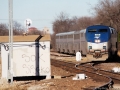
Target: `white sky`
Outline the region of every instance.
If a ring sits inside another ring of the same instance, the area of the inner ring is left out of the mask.
[[[24,25],[24,21],[28,18],[30,18],[32,20],[32,24],[31,26],[38,28],[40,30],[41,30],[45,27],[47,27],[49,28],[51,33],[53,33],[52,28],[52,22],[59,16],[61,12],[64,12],[68,14],[69,16],[69,18],[71,18],[75,16],[79,17],[86,16],[92,16],[93,9],[92,8],[97,4],[99,0],[13,0],[13,19],[18,22]],[[9,11],[8,4],[9,6],[8,1],[10,0],[0,0],[0,23],[8,23],[9,15],[8,9]]]

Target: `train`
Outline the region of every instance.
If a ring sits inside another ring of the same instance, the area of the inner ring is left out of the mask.
[[[56,34],[56,48],[57,52],[62,53],[72,54],[76,54],[76,52],[80,52],[82,56],[87,58],[89,60],[105,60],[109,58],[110,56],[114,55],[117,50],[117,31],[112,27],[104,25],[90,25],[92,26],[88,26],[86,29],[74,31],[59,33]]]

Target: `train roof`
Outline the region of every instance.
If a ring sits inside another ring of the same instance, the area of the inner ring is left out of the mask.
[[[77,33],[85,33],[86,29],[84,29],[82,30],[77,31],[73,32],[76,34]]]
[[[64,32],[62,33],[57,33],[56,36],[61,35],[65,35],[67,33]]]
[[[67,35],[79,33],[85,33],[86,31],[86,29],[82,29],[84,30],[75,31],[65,32],[56,34],[56,36],[60,35],[59,36],[63,35]]]
[[[65,35],[74,34],[75,31],[71,31],[69,32],[65,32],[56,34],[56,36],[61,35]]]
[[[84,29],[79,32],[81,33],[85,33],[86,31],[86,29]]]
[[[70,31],[72,32],[68,32],[65,34],[69,35],[70,34],[74,34],[75,31]]]

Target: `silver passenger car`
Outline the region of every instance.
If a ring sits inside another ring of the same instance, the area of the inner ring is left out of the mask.
[[[87,53],[86,50],[87,52],[86,47],[81,47],[86,45],[85,34],[85,28],[84,30],[76,31],[67,32],[61,33],[56,34],[56,50],[59,52],[67,53],[72,54],[74,54],[79,51],[83,53],[81,54],[86,54]]]

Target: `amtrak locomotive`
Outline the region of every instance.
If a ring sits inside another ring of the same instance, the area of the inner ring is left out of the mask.
[[[90,26],[83,30],[78,31],[74,31],[61,33],[56,34],[56,48],[58,52],[68,53],[70,54],[74,54],[79,51],[84,57],[85,55],[87,59],[92,60],[104,60],[108,58],[110,56],[114,54],[117,50],[117,33],[115,29],[111,27],[102,25],[94,25]]]

